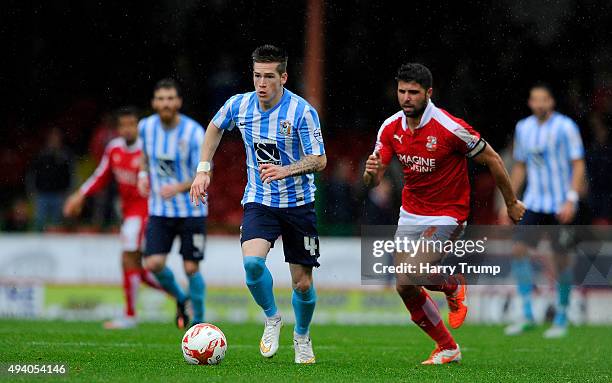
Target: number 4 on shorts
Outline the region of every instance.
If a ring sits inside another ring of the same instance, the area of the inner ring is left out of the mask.
[[[318,242],[316,237],[309,237],[305,236],[304,239],[304,246],[305,250],[309,251],[311,256],[316,256],[318,247],[317,242]]]

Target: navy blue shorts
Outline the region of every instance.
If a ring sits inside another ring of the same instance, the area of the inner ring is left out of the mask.
[[[535,212],[530,210],[526,210],[521,221],[519,223],[515,230],[513,237],[515,241],[524,243],[530,247],[536,247],[539,241],[546,236],[550,239],[552,247],[557,252],[562,250],[563,248],[559,242],[559,237],[561,234],[561,226],[555,214],[541,213]]]
[[[313,202],[302,206],[286,208],[275,208],[256,203],[246,203],[244,207],[244,212],[241,229],[241,244],[249,240],[258,238],[270,241],[272,248],[278,236],[282,236],[285,259],[287,263],[319,267],[320,265],[317,260],[320,255],[318,232],[316,226],[316,214]]]
[[[198,262],[204,259],[204,247],[206,236],[206,217],[187,217],[183,218],[179,217],[174,218],[154,216],[150,216],[147,224],[145,250],[145,256],[157,254],[168,254],[172,247],[173,241],[177,235],[180,239],[180,253],[184,260],[188,260]]]

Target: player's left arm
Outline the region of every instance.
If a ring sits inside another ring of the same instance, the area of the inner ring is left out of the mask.
[[[313,173],[321,171],[326,167],[327,159],[325,154],[319,155],[308,155],[297,161],[289,165],[281,166],[270,164],[263,164],[259,166],[260,177],[263,182],[269,183],[273,181],[280,180],[285,178]]]
[[[497,152],[487,143],[484,148],[480,152],[471,158],[478,163],[488,167],[495,180],[497,185],[503,196],[508,212],[509,217],[516,223],[521,219],[525,211],[525,207],[521,201],[519,201],[512,187],[510,179],[503,161]]]
[[[565,201],[557,214],[558,221],[563,224],[568,224],[573,221],[578,207],[579,196],[585,191],[586,187],[585,177],[586,175],[586,166],[584,158],[584,150],[580,133],[578,126],[572,122],[564,126],[564,131],[566,140],[569,158],[572,166],[572,178],[570,188],[565,197]]]

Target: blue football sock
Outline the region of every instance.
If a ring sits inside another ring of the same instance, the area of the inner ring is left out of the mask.
[[[309,289],[305,292],[295,289],[293,290],[292,303],[295,315],[295,327],[294,331],[299,335],[306,335],[309,331],[309,326],[312,319],[317,299],[315,288],[312,284]]]
[[[190,276],[189,277],[189,296],[191,300],[193,307],[193,315],[194,313],[193,322],[196,323],[200,323],[204,322],[205,302],[204,304],[205,297],[206,287],[204,279],[200,272],[197,272]]]
[[[187,298],[185,294],[181,288],[177,283],[173,273],[167,266],[163,266],[165,267],[159,272],[154,274],[163,288],[167,292],[174,297],[180,302],[184,302]]]
[[[567,308],[569,304],[570,293],[571,291],[572,275],[571,268],[568,268],[560,274],[557,284],[558,300],[556,308],[556,313],[555,318],[553,323],[558,326],[567,326]]]
[[[266,262],[265,258],[254,256],[244,256],[243,261],[246,274],[246,283],[252,295],[256,302],[264,311],[267,317],[274,316],[277,312],[273,291],[273,281],[271,273],[266,266]]]
[[[531,298],[531,295],[533,287],[533,272],[530,260],[526,257],[519,259],[512,260],[512,271],[517,281],[517,289],[522,301],[524,318],[528,321],[534,321]]]

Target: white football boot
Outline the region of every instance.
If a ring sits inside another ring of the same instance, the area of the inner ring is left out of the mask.
[[[125,317],[120,317],[104,323],[104,328],[111,330],[118,330],[135,328],[137,325],[137,321],[135,317],[131,317],[123,316]]]
[[[545,339],[554,339],[566,337],[568,334],[568,327],[566,326],[553,325],[553,326],[546,330],[543,335]]]
[[[438,365],[450,363],[458,363],[462,360],[462,356],[459,345],[454,349],[449,349],[443,350],[436,348],[432,353],[429,358],[421,363],[423,365]]]
[[[535,323],[531,321],[526,321],[524,320],[510,325],[506,327],[504,331],[505,335],[510,336],[516,336],[521,334],[534,328],[535,327]]]
[[[270,318],[266,318],[264,330],[260,343],[260,352],[263,357],[269,358],[273,357],[277,351],[279,347],[279,343],[280,333],[282,326],[282,321],[280,315],[275,316]]]
[[[294,337],[293,339],[295,355],[295,363],[300,364],[315,364],[315,356],[312,347],[312,342],[309,335],[300,335],[294,332]]]

